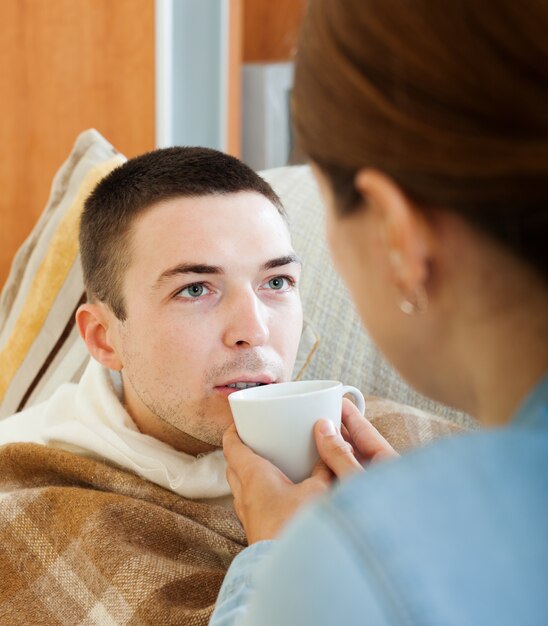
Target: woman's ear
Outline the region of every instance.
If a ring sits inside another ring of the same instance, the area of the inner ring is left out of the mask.
[[[114,328],[118,321],[113,314],[109,311],[103,303],[85,303],[78,308],[76,314],[76,322],[79,332],[87,347],[92,357],[105,367],[113,370],[120,371],[123,366],[114,339],[116,335],[116,329]]]
[[[432,229],[423,213],[411,202],[396,183],[388,176],[376,170],[362,169],[357,174],[355,180],[356,189],[364,199],[364,203],[372,214],[373,219],[378,220],[383,239],[387,264],[396,286],[401,292],[404,298],[424,287],[428,279],[430,256],[432,252]]]

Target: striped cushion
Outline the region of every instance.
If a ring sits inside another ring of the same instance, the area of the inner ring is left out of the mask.
[[[125,160],[96,130],[88,130],[79,136],[69,157],[55,176],[48,204],[31,234],[18,251],[0,300],[0,417],[4,417],[31,404],[47,398],[58,385],[65,381],[78,379],[88,359],[88,353],[78,336],[74,321],[74,312],[84,298],[84,293],[78,249],[78,227],[80,214],[86,197],[101,178]]]

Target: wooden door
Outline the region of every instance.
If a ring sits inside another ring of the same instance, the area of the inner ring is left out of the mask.
[[[4,284],[15,251],[32,228],[46,203],[53,176],[70,151],[76,136],[86,128],[95,127],[118,149],[128,157],[155,148],[154,92],[154,0],[3,0],[0,4],[0,144],[2,152],[0,162],[0,285]]]
[[[245,63],[286,61],[291,59],[294,54],[300,26],[306,10],[307,0],[244,0],[243,31],[243,59]]]

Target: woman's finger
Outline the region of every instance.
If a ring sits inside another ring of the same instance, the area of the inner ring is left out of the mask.
[[[361,457],[370,460],[398,456],[397,453],[388,442],[370,422],[366,417],[362,416],[355,405],[346,399],[343,399],[342,423],[346,428],[352,443]]]
[[[243,510],[241,504],[242,487],[240,482],[235,472],[228,466],[226,472],[226,477],[233,495],[233,504],[234,510],[236,514],[242,523],[244,523],[243,514]]]
[[[316,443],[321,459],[327,466],[337,477],[341,478],[349,474],[363,469],[354,455],[352,445],[344,440],[340,433],[335,428],[331,421],[323,419],[315,423],[314,432]]]
[[[251,463],[258,458],[256,454],[242,442],[237,432],[235,425],[231,424],[225,431],[223,435],[223,453],[228,464],[234,472],[238,474],[243,471],[247,464]]]
[[[353,443],[352,439],[346,427],[343,423],[341,423],[340,430],[343,439],[351,445],[353,449],[354,455],[361,462],[359,453],[355,447]]]
[[[241,490],[241,484],[239,479],[237,475],[231,467],[227,465],[226,474],[227,482],[228,482],[231,490],[235,498],[239,497]]]
[[[314,467],[311,476],[313,479],[328,486],[330,485],[334,477],[334,474],[325,463],[321,458],[320,458]]]

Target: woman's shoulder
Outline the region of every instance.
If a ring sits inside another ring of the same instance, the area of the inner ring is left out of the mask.
[[[404,617],[427,615],[428,623],[483,624],[531,623],[548,609],[548,598],[543,590],[548,569],[548,538],[545,529],[548,512],[548,432],[539,437],[533,428],[512,428],[490,432],[477,432],[441,441],[396,460],[383,463],[343,483],[333,492],[310,508],[288,528],[285,545],[285,559],[291,553],[294,564],[300,562],[304,553],[316,563],[312,577],[316,589],[328,588],[344,577],[345,599],[336,610],[346,611],[353,597],[361,599],[368,611],[380,611],[388,623],[401,623]],[[323,605],[316,607],[320,613],[326,609]]]
[[[468,432],[451,436],[410,452],[399,458],[370,467],[365,472],[344,483],[333,493],[332,501],[337,506],[349,511],[360,509],[360,499],[355,497],[357,493],[366,493],[381,509],[408,506],[411,512],[416,510],[419,502],[433,510],[445,511],[447,515],[454,515],[453,507],[469,506],[480,512],[489,507],[512,505],[517,501],[531,498],[532,504],[548,497],[548,377],[545,377],[524,400],[510,423],[505,427]]]
[[[462,518],[459,512],[463,507],[475,511],[476,518],[483,512],[513,507],[519,502],[532,505],[544,504],[544,512],[548,515],[548,421],[540,428],[538,422],[513,424],[505,428],[472,432],[451,437],[410,452],[399,458],[370,467],[363,473],[340,485],[326,502],[347,512],[359,514],[361,507],[371,512],[371,506],[362,506],[362,499],[375,504],[373,510],[405,509],[407,515],[421,517],[427,509],[432,520],[447,517],[446,523]]]

